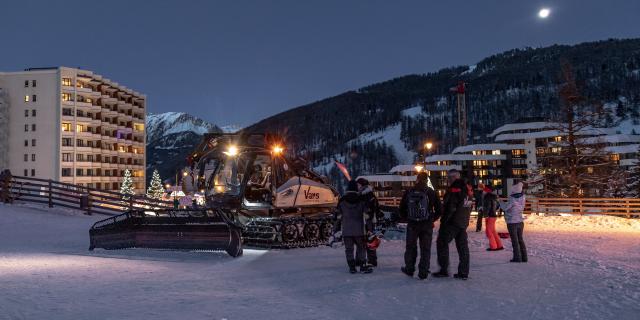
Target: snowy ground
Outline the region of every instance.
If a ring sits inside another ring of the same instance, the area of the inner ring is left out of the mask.
[[[398,240],[385,241],[379,251],[381,266],[371,275],[347,273],[342,251],[325,247],[293,250],[246,250],[244,257],[233,259],[222,253],[156,251],[152,250],[88,251],[88,228],[99,216],[91,217],[64,212],[0,205],[0,319],[417,319],[637,319],[640,312],[640,230],[633,226],[582,232],[564,218],[528,224],[525,235],[532,255],[528,264],[511,264],[509,251],[486,253],[487,241],[482,233],[471,232],[471,278],[467,281],[431,278],[426,281],[412,280],[398,272],[402,262],[403,242]],[[438,270],[433,249],[432,271]],[[451,247],[455,266],[455,248]],[[607,226],[618,224],[608,221]]]

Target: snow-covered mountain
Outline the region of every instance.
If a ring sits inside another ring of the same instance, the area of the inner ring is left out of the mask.
[[[151,177],[152,171],[158,169],[163,180],[167,179],[171,180],[175,176],[175,172],[185,165],[185,158],[202,139],[203,134],[210,132],[221,132],[220,128],[204,120],[183,112],[168,112],[159,114],[148,114],[146,119],[147,137],[147,177]]]
[[[235,133],[243,129],[243,127],[239,125],[235,124],[233,124],[229,125],[221,126],[221,130],[225,133]]]

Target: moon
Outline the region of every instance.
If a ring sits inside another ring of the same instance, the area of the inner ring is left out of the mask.
[[[543,8],[539,10],[538,14],[539,18],[544,19],[548,18],[548,15],[549,17],[551,11],[550,10],[549,8]]]

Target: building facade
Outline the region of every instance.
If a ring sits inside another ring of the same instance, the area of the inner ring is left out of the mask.
[[[425,157],[425,167],[429,172],[435,188],[441,192],[446,188],[446,171],[453,168],[460,170],[463,176],[475,185],[479,183],[492,185],[497,191],[499,195],[507,195],[511,187],[515,182],[527,180],[529,174],[541,166],[539,156],[546,154],[558,153],[565,138],[558,130],[551,129],[557,124],[543,122],[523,122],[502,125],[487,136],[493,139],[495,143],[468,145],[456,148],[451,154],[442,154]],[[637,152],[640,147],[640,135],[619,133],[613,128],[592,128],[579,133],[584,142],[591,145],[600,144],[609,155],[612,161],[622,169],[627,170],[637,162]]]
[[[125,169],[131,170],[136,194],[145,191],[145,130],[146,96],[90,71],[64,67],[51,68],[34,68],[19,72],[0,72],[0,127],[0,151],[5,148],[6,156],[0,159],[0,166],[11,170],[12,174],[48,179],[102,189],[119,191]]]

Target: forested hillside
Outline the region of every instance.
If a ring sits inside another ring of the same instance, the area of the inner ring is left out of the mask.
[[[400,162],[411,162],[425,140],[434,140],[438,152],[449,152],[458,142],[455,108],[455,96],[449,92],[459,81],[467,82],[468,142],[486,142],[486,134],[501,125],[525,117],[553,118],[559,107],[557,88],[560,83],[561,63],[566,62],[572,67],[583,95],[591,100],[612,104],[616,116],[610,118],[612,122],[628,119],[640,120],[640,39],[611,40],[579,44],[574,46],[558,45],[542,48],[515,49],[483,59],[475,65],[446,68],[433,73],[409,75],[373,85],[292,109],[263,120],[245,129],[254,132],[279,132],[285,135],[288,143],[294,151],[309,158],[320,172],[340,180],[338,171],[331,164],[334,159],[346,162],[353,174],[384,172]]]

